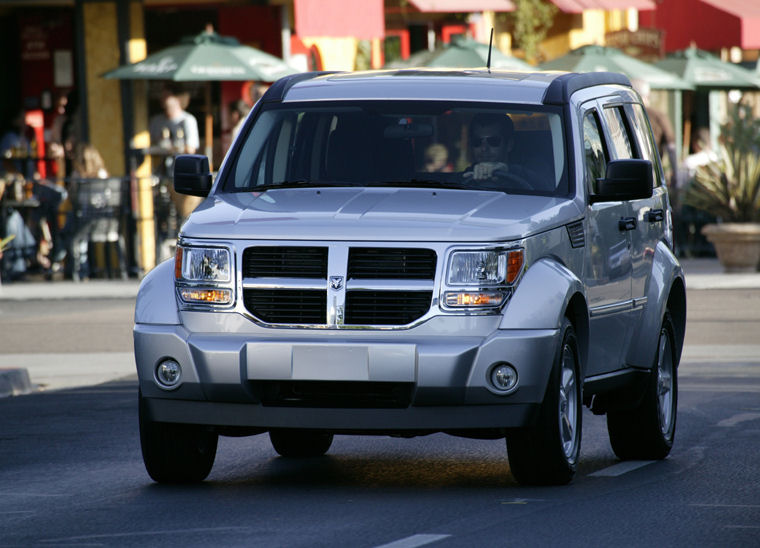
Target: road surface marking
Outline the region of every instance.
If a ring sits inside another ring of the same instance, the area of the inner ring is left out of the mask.
[[[444,534],[417,534],[395,541],[375,547],[378,548],[414,548],[426,545],[449,537],[452,535]]]
[[[725,419],[717,423],[717,426],[722,427],[731,427],[735,426],[740,423],[757,419],[760,419],[760,413],[751,413],[741,413],[733,416],[727,419]]]
[[[657,461],[651,460],[637,461],[634,460],[630,461],[622,462],[595,472],[590,474],[591,477],[617,477],[655,462]]]
[[[694,503],[689,506],[698,507],[721,508],[760,508],[760,505],[750,504],[745,505],[743,504],[716,504],[698,503]]]
[[[168,535],[204,533],[210,532],[241,531],[250,531],[250,527],[236,527],[231,527],[194,528],[182,529],[165,530],[147,531],[139,531],[119,533],[111,533],[87,535],[57,538],[51,539],[44,539],[40,542],[47,543],[74,542],[91,540],[104,539],[127,538],[131,537]]]

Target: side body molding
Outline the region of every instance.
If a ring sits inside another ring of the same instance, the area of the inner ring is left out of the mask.
[[[174,287],[174,259],[172,258],[161,263],[149,272],[142,281],[139,288],[136,300],[134,319],[136,324],[180,325],[180,321],[178,313]]]

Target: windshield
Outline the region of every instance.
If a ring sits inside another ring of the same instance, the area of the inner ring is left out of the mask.
[[[561,109],[553,107],[536,107],[419,101],[348,101],[342,102],[265,105],[241,144],[223,187],[226,192],[260,191],[281,187],[330,186],[424,186],[504,191],[512,193],[550,195],[568,195],[567,171]]]

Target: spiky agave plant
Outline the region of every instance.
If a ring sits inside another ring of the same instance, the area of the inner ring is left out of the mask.
[[[740,105],[731,112],[729,122],[721,127],[721,137],[714,161],[697,169],[694,180],[688,188],[684,200],[686,204],[709,213],[725,222],[736,222],[743,223],[760,221],[760,120],[755,119],[749,106]]]

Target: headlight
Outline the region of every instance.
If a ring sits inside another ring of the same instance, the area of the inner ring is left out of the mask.
[[[175,261],[175,277],[179,280],[190,282],[217,282],[224,283],[231,281],[231,263],[229,250],[221,248],[187,247],[178,246]]]
[[[500,308],[510,294],[509,286],[517,280],[522,270],[524,259],[523,249],[504,250],[455,251],[451,255],[446,278],[449,289],[442,294],[442,302],[446,308],[479,310]],[[468,286],[461,289],[454,289],[454,286]]]
[[[229,305],[233,300],[233,292],[231,287],[219,287],[220,283],[229,285],[232,279],[231,253],[227,248],[184,246],[178,245],[175,258],[175,279],[179,296],[183,302],[193,305],[198,304]]]
[[[450,261],[447,279],[449,285],[468,285],[489,286],[509,284],[513,283],[519,275],[523,264],[523,250],[519,249],[508,250],[459,251],[452,253]]]

